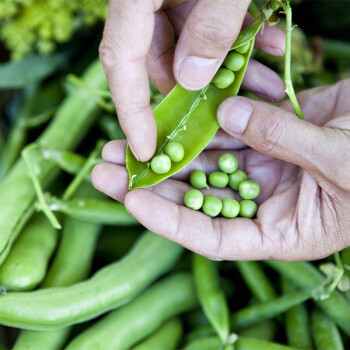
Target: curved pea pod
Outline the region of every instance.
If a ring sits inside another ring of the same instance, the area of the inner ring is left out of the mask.
[[[175,318],[166,322],[154,333],[145,340],[135,346],[132,350],[151,350],[160,349],[169,350],[173,350],[177,349],[177,347],[181,338],[183,331],[181,322],[179,318]]]
[[[0,268],[0,288],[5,291],[25,291],[35,288],[44,278],[46,273],[50,258],[53,253],[57,243],[58,233],[51,225],[43,214],[36,214],[24,229],[15,242],[6,260]]]
[[[227,342],[229,335],[230,328],[229,313],[229,308],[224,294],[220,286],[219,277],[214,262],[203,257],[197,254],[193,254],[193,266],[196,290],[199,300],[204,312],[207,317],[219,336],[223,344]]]
[[[39,330],[48,330],[57,329],[89,320],[130,301],[156,279],[174,266],[183,251],[182,247],[152,233],[148,232],[139,239],[128,254],[119,261],[104,267],[86,281],[68,287],[50,288],[24,293],[10,293],[0,296],[0,324],[26,329]]]
[[[195,293],[192,277],[186,273],[180,273],[169,277],[151,287],[127,305],[120,309],[112,312],[102,319],[80,334],[67,346],[65,350],[94,350],[117,349],[128,349],[141,340],[151,334],[160,327],[163,322],[172,317],[192,309],[198,305]]]
[[[308,312],[305,302],[298,305],[289,309],[286,313],[285,317],[286,329],[287,340],[289,345],[301,349],[312,349],[312,345],[311,332],[309,324],[309,319]],[[283,279],[282,282],[282,288],[285,293],[291,292],[295,291],[295,287]]]
[[[256,28],[260,29],[263,23],[262,17],[258,22],[254,22],[254,30],[244,30],[244,39],[240,35],[237,40],[240,46],[248,42],[250,43],[249,51],[244,54],[245,60],[244,66],[239,71],[235,73],[236,78],[230,86],[224,89],[219,89],[212,83],[200,91],[188,91],[177,85],[173,89],[154,110],[154,114],[157,127],[157,143],[155,155],[161,154],[170,141],[175,141],[180,143],[184,148],[184,158],[179,163],[172,163],[170,171],[165,174],[155,174],[150,167],[150,162],[138,162],[128,146],[126,156],[126,165],[129,175],[129,189],[141,188],[155,185],[179,171],[188,164],[201,153],[216,133],[219,128],[216,116],[217,110],[221,102],[227,98],[238,94],[248,63],[250,56],[254,46],[255,37],[257,33]]]
[[[290,282],[296,286],[302,288],[311,288],[325,283],[326,279],[317,268],[308,262],[293,262],[265,261],[265,263],[274,269]],[[346,297],[336,290],[326,299],[316,301],[316,303],[330,318],[334,320],[345,333],[350,336],[350,305],[349,301]]]
[[[297,348],[294,348],[280,344],[271,342],[267,342],[262,340],[248,338],[239,337],[233,345],[233,350],[297,350]],[[206,338],[195,341],[187,345],[183,350],[215,350],[222,349],[220,339],[216,337],[209,337],[211,338]]]
[[[110,200],[96,199],[92,198],[88,199],[82,198],[83,199],[62,200],[55,198],[49,198],[48,200],[51,210],[63,213],[73,218],[84,221],[92,222],[100,224],[124,226],[137,225],[138,221],[128,213],[123,204]]]
[[[339,331],[334,321],[329,318],[324,314],[320,310],[313,310],[311,319],[312,321],[312,327],[316,349],[319,350],[330,350],[328,349],[337,350],[344,350],[343,342]]]
[[[61,287],[74,284],[83,280],[88,276],[92,263],[94,255],[96,243],[101,229],[101,225],[93,223],[89,223],[66,217],[64,221],[63,229],[58,250],[55,255],[47,275],[40,288]],[[43,331],[23,330],[18,337],[13,350],[60,350],[67,341],[71,328],[67,327],[58,330],[50,331]],[[92,186],[86,183],[79,188],[78,193],[80,196],[86,194],[90,196],[93,192],[97,198],[103,195],[97,191],[91,191]]]

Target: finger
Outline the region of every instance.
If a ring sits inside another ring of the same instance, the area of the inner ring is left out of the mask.
[[[350,150],[349,136],[347,131],[330,127],[320,127],[298,118],[293,114],[275,106],[241,97],[226,99],[218,109],[218,120],[222,128],[233,136],[262,153],[297,165],[303,168],[319,182],[324,180],[342,187],[341,174],[345,176],[344,169],[348,170],[343,161]]]
[[[153,232],[180,244],[193,251],[214,260],[248,260],[264,259],[273,257],[277,259],[287,259],[283,251],[281,251],[279,243],[269,240],[262,240],[262,233],[254,220],[242,218],[230,219],[219,218],[213,219],[200,212],[195,211],[179,205],[154,193],[144,190],[135,190],[128,193],[125,199],[125,205],[129,212],[144,226]]]
[[[146,63],[146,58],[151,44],[154,25],[154,14],[162,4],[162,0],[146,1],[137,1],[111,0],[109,6],[103,37],[100,47],[100,57],[107,76],[113,100],[115,104],[120,124],[129,141],[132,150],[137,159],[147,161],[153,155],[156,145],[156,127],[152,111],[149,102],[150,97],[148,77]]]
[[[155,15],[155,26],[152,41],[147,59],[147,68],[150,79],[156,88],[164,95],[170,92],[176,83],[172,70],[174,50],[174,44],[175,40],[172,27],[167,17],[163,11],[158,11]]]
[[[177,81],[182,87],[191,90],[198,90],[206,86],[211,80],[224,59],[230,47],[239,34],[243,21],[246,12],[250,1],[246,0],[218,0],[214,2],[210,0],[199,0],[192,8],[187,18],[176,47],[174,59],[174,74]]]
[[[243,89],[251,92],[255,95],[259,97],[269,101],[276,102],[280,101],[284,98],[285,94],[285,88],[284,84],[278,74],[273,71],[269,68],[258,62],[252,59],[248,64],[247,70],[242,83],[242,87]]]

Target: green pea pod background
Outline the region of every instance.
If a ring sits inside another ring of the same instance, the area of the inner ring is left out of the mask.
[[[240,34],[232,48],[233,49],[243,45],[249,42],[251,47],[245,55],[245,63],[242,69],[236,73],[235,81],[226,89],[220,89],[211,83],[201,91],[188,91],[177,85],[173,89],[154,110],[154,114],[157,127],[157,140],[156,155],[162,153],[168,142],[173,141],[179,142],[183,145],[185,152],[183,160],[177,163],[173,163],[170,171],[165,174],[155,174],[150,167],[150,162],[138,162],[128,146],[126,156],[126,164],[129,174],[129,189],[141,188],[152,186],[160,182],[181,170],[201,153],[214,136],[219,128],[216,116],[217,110],[221,102],[227,98],[238,94],[254,45],[256,35],[264,22],[263,17],[259,17]]]

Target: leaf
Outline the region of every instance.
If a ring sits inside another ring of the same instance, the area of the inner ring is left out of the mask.
[[[11,61],[0,65],[0,89],[14,89],[21,88],[32,82],[42,80],[51,74],[65,62],[69,55],[66,53],[56,53],[58,54],[46,55],[30,55],[19,61]]]
[[[250,48],[245,55],[245,65],[240,71],[235,73],[236,77],[232,85],[225,89],[218,89],[214,84],[210,83],[207,87],[200,91],[188,91],[177,85],[154,110],[154,114],[157,127],[157,145],[155,154],[160,154],[163,150],[169,141],[176,141],[181,143],[185,150],[185,155],[183,160],[178,163],[172,163],[172,168],[168,173],[160,175],[153,172],[150,168],[150,162],[146,163],[137,161],[128,146],[126,156],[126,164],[129,174],[129,189],[141,188],[155,185],[179,171],[197,157],[207,145],[218,130],[219,126],[216,116],[217,110],[221,102],[228,97],[237,95],[244,76],[249,59],[254,46],[254,41],[256,34],[264,23],[262,19],[258,22],[253,21],[250,32],[247,30],[250,26],[245,29],[243,35],[244,39],[241,39],[241,33],[237,40],[240,46],[250,41]]]

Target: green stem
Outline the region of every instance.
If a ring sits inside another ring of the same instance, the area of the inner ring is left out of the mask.
[[[293,106],[294,110],[296,114],[300,119],[304,119],[302,112],[295,93],[292,81],[291,74],[291,55],[292,49],[291,40],[293,27],[292,26],[292,11],[289,0],[286,0],[286,5],[283,6],[284,11],[286,16],[286,35],[285,58],[285,78],[286,92]]]

